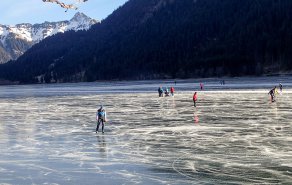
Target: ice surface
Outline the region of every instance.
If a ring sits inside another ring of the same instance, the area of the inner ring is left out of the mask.
[[[177,91],[175,97],[158,98],[157,91],[158,86],[169,86],[174,85],[172,81],[101,83],[17,86],[0,86],[0,184],[132,184],[292,184],[292,153],[291,104],[292,92],[289,86],[289,79],[283,84],[285,88],[283,94],[278,96],[276,103],[270,103],[266,87],[278,82],[267,80],[237,80],[229,79],[224,87],[220,86],[214,79],[204,83],[207,91],[198,92],[198,99],[197,108],[193,108],[192,97],[193,89],[199,87],[197,83],[190,83],[190,81],[179,81],[175,87]],[[109,120],[105,127],[105,134],[95,133],[95,111],[101,103],[106,109]],[[244,89],[237,89],[243,84]]]

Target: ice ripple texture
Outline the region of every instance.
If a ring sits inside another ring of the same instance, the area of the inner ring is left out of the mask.
[[[270,104],[267,92],[263,91],[248,92],[242,91],[199,92],[199,99],[197,108],[193,108],[191,91],[179,92],[173,97],[158,98],[156,93],[115,93],[79,95],[26,97],[20,98],[4,98],[0,99],[1,112],[0,117],[0,184],[7,184],[292,184],[292,165],[291,92],[285,92],[278,98],[276,103]],[[109,121],[106,125],[105,134],[95,133],[95,116],[96,108],[101,104],[105,105],[108,115]]]

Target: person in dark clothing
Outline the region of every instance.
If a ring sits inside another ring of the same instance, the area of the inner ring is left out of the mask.
[[[163,90],[161,86],[158,88],[159,97],[163,97]]]
[[[283,87],[281,83],[279,85],[280,93],[282,93]]]
[[[103,107],[102,105],[97,111],[96,115],[97,125],[96,130],[96,134],[99,130],[100,123],[101,125],[102,123],[102,133],[104,133],[104,124],[106,121],[106,112],[104,108]]]
[[[200,89],[203,90],[204,90],[204,86],[203,83],[200,83]]]
[[[276,101],[275,98],[275,94],[277,93],[276,86],[274,88],[270,90],[268,94],[271,96],[271,102],[275,102]]]
[[[169,96],[169,91],[167,87],[166,86],[164,93],[165,93],[165,97],[168,96]]]

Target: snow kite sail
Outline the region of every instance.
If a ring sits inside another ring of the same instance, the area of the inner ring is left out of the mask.
[[[77,10],[79,8],[73,4],[66,4],[63,2],[58,1],[60,0],[41,0],[44,2],[48,2],[55,3],[61,6],[61,7],[66,9],[65,13],[66,12],[69,10],[67,9],[73,9]],[[85,2],[89,0],[74,0],[78,3]]]

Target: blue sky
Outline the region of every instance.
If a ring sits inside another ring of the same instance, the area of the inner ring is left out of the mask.
[[[101,20],[105,18],[116,9],[120,6],[124,4],[127,0],[88,0],[88,2],[76,4],[80,8],[77,10],[70,10],[66,13],[65,10],[55,3],[45,3],[41,0],[0,0],[0,24],[8,25],[12,25],[20,23],[41,23],[45,21],[55,21],[68,20],[72,18],[77,11],[81,12],[97,20]],[[59,0],[59,1],[70,4],[71,3],[76,3],[76,0]]]

